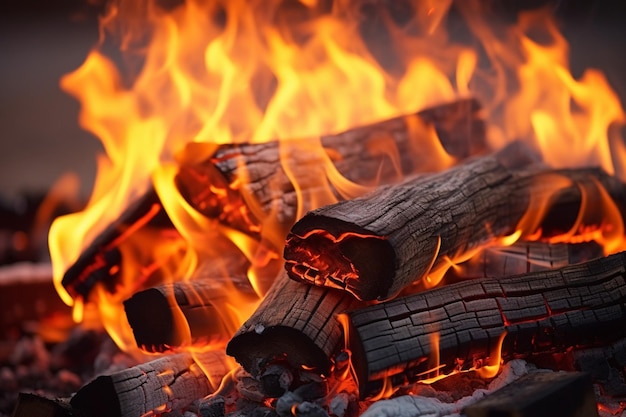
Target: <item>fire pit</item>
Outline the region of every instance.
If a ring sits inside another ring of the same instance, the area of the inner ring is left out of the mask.
[[[110,338],[108,361],[94,351],[89,359],[101,364],[71,395],[54,398],[22,393],[13,415],[106,416],[279,416],[528,415],[619,415],[626,410],[626,261],[624,140],[620,134],[626,120],[620,101],[602,72],[591,68],[574,77],[569,70],[566,39],[560,34],[551,1],[520,8],[500,1],[195,1],[187,2],[111,2],[101,20],[101,39],[80,68],[61,79],[62,88],[81,102],[80,124],[100,138],[105,150],[91,198],[82,211],[55,219],[48,234],[55,289],[71,310],[76,329],[91,329],[100,341]],[[554,408],[571,396],[580,400]]]

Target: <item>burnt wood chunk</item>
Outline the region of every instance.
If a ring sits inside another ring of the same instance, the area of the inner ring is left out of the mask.
[[[331,366],[330,357],[342,347],[344,340],[341,326],[336,319],[337,315],[346,311],[355,304],[353,297],[346,293],[333,289],[316,287],[302,284],[289,279],[282,273],[276,280],[266,296],[255,312],[241,327],[227,345],[226,353],[232,356],[251,374],[256,375],[273,360],[284,358],[295,370],[305,367],[327,376]]]
[[[473,404],[463,409],[463,414],[469,417],[552,417],[556,416],[565,417],[593,417],[598,415],[598,409],[590,376],[586,373],[574,372],[534,372],[523,376],[510,384],[502,388]]]
[[[251,144],[221,145],[191,143],[188,147],[175,180],[181,195],[200,213],[253,236],[258,236],[262,227],[259,221],[260,213],[271,214],[284,228],[283,237],[296,219],[298,200],[293,182],[295,178],[302,192],[307,193],[319,192],[319,185],[312,184],[311,179],[325,178],[328,165],[332,164],[341,175],[356,183],[365,184],[396,182],[406,174],[434,169],[431,163],[440,147],[459,160],[486,150],[485,124],[479,103],[470,97],[430,108],[411,115],[398,117],[315,139],[308,139]],[[150,189],[94,239],[64,275],[62,285],[74,299],[78,297],[87,300],[94,286],[99,283],[113,293],[121,275],[122,254],[117,246],[139,229],[147,226],[175,230],[154,189]],[[424,142],[436,133],[439,144],[428,151],[424,149]],[[288,153],[292,172],[287,173],[281,163],[281,154]],[[321,139],[322,153],[303,152],[303,146],[318,147]],[[340,197],[341,192],[331,185],[329,189],[336,193],[332,199]],[[303,205],[302,210],[314,208]],[[207,154],[206,158],[197,156]]]
[[[296,219],[298,200],[293,182],[295,179],[301,191],[307,193],[318,187],[319,178],[326,178],[329,161],[339,173],[350,181],[363,185],[397,182],[405,175],[437,169],[433,164],[442,148],[457,161],[487,151],[485,124],[479,103],[471,99],[462,99],[423,110],[411,115],[401,116],[313,139],[299,138],[292,140],[218,146],[206,159],[181,164],[176,181],[180,192],[191,205],[206,216],[217,219],[246,232],[254,233],[259,227],[253,206],[258,206],[263,213],[272,213],[280,223],[290,226]],[[197,149],[204,144],[191,144],[187,151],[193,155],[204,153]],[[335,198],[341,198],[341,191],[331,183],[329,187],[335,194]],[[289,173],[281,162],[281,155],[289,163]]]
[[[626,185],[598,169],[562,170],[548,170],[533,161],[532,154],[519,144],[514,144],[495,154],[483,157],[431,176],[414,178],[399,184],[382,186],[365,196],[322,207],[308,213],[293,226],[287,237],[284,251],[285,267],[292,279],[345,290],[361,300],[387,300],[415,282],[428,289],[438,282],[428,274],[450,266],[450,262],[468,252],[495,244],[498,240],[519,230],[528,235],[538,232],[547,238],[557,234],[554,229],[599,230],[606,226],[607,220],[591,214],[578,223],[582,204],[591,191],[599,195],[608,195],[612,202],[603,203],[615,208],[618,217],[610,227],[618,227],[617,222],[622,221],[626,198]],[[527,214],[540,220],[536,225],[525,224]],[[545,201],[551,203],[543,221],[541,215]],[[552,185],[556,179],[563,183],[558,189]]]
[[[78,417],[78,414],[73,411],[67,400],[61,399],[51,399],[34,394],[23,392],[19,394],[17,403],[12,413],[12,417]]]
[[[122,256],[118,247],[140,229],[147,227],[152,227],[162,229],[174,229],[174,228],[154,189],[150,189],[133,203],[129,205],[119,217],[105,228],[86,248],[64,274],[62,281],[63,286],[73,298],[82,298],[87,300],[94,286],[99,283],[111,292],[115,290],[121,272]]]
[[[375,384],[370,384],[387,376],[405,381],[418,381],[429,368],[429,359],[436,355],[433,336],[438,337],[439,355],[444,373],[472,366],[477,360],[492,357],[499,348],[499,341],[503,336],[502,354],[504,358],[538,355],[610,343],[626,336],[626,328],[623,324],[626,319],[626,252],[556,270],[525,274],[507,278],[471,280],[453,284],[350,312],[347,317],[354,368],[358,379],[361,395],[367,395]]]
[[[229,372],[229,362],[222,351],[210,351],[201,353],[183,353],[167,356],[108,375],[100,376],[80,389],[70,400],[70,405],[84,417],[138,417],[157,414],[182,409],[197,400],[213,392],[219,385],[221,378]]]
[[[198,279],[165,284],[138,292],[124,302],[124,309],[129,323],[132,329],[137,346],[148,352],[162,352],[175,348],[194,344],[216,342],[229,339],[234,324],[229,316],[224,316],[229,298],[235,296],[235,291],[242,302],[246,299],[251,303],[257,298],[245,276],[229,278],[232,284],[224,283],[225,278]]]

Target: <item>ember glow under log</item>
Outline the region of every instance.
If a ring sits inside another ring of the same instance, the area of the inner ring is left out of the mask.
[[[347,290],[360,300],[386,300],[416,281],[428,289],[440,281],[431,279],[429,274],[472,251],[487,246],[516,233],[524,235],[538,234],[548,237],[569,231],[573,233],[588,228],[600,231],[607,219],[584,218],[584,202],[588,200],[588,189],[600,195],[609,195],[607,204],[615,214],[615,224],[608,227],[618,230],[621,225],[626,201],[626,185],[598,169],[562,170],[549,170],[539,164],[525,147],[514,144],[495,154],[477,159],[435,175],[415,178],[396,185],[381,186],[375,191],[362,197],[340,202],[311,211],[296,223],[287,237],[284,253],[285,266],[291,279]],[[552,185],[555,181],[563,183],[558,188]],[[532,217],[533,224],[524,224]]]
[[[432,359],[438,356],[443,374],[472,367],[477,359],[498,357],[501,337],[506,336],[500,349],[504,358],[549,354],[573,348],[608,344],[626,335],[626,253],[622,253],[553,271],[531,273],[508,278],[471,280],[434,289],[348,313],[348,330],[354,367],[362,396],[370,394],[379,387],[385,376],[405,383],[430,376],[426,372],[433,371]]]

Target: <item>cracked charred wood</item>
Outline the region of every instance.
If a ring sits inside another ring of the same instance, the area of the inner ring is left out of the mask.
[[[124,302],[124,309],[138,347],[148,352],[163,352],[175,348],[195,344],[227,340],[238,326],[229,315],[223,314],[229,301],[236,295],[239,301],[252,303],[257,297],[247,278],[243,266],[236,275],[222,276],[209,265],[208,270],[205,265],[199,269],[191,280],[165,284],[138,292]]]
[[[502,238],[522,229],[526,236],[538,232],[544,239],[569,231],[573,234],[586,230],[618,229],[626,206],[626,185],[598,169],[549,170],[535,161],[530,151],[516,143],[495,154],[476,159],[435,175],[414,178],[399,184],[378,187],[375,191],[359,198],[343,201],[311,211],[298,221],[288,234],[284,251],[285,266],[291,279],[346,290],[361,300],[384,300],[392,297],[411,284],[420,284],[422,289],[432,287],[429,274],[449,267],[450,261],[471,251],[494,244]],[[602,217],[606,210],[587,210],[582,206],[588,200],[614,214],[610,221]],[[535,225],[527,222],[529,218],[538,219]]]
[[[133,203],[127,207],[119,217],[111,223],[83,250],[78,258],[66,271],[62,280],[62,285],[74,299],[79,298],[87,300],[94,286],[99,283],[113,293],[116,286],[121,272],[122,257],[119,246],[122,244],[140,229],[149,227],[175,230],[154,189],[150,189]]]
[[[318,187],[320,178],[326,178],[328,166],[332,164],[341,175],[353,182],[366,185],[395,182],[408,174],[433,170],[438,167],[432,163],[442,154],[441,148],[458,160],[486,151],[485,126],[479,103],[474,99],[461,99],[453,102],[429,108],[412,115],[397,117],[335,134],[326,135],[321,138],[250,144],[224,145],[210,151],[206,158],[182,164],[176,179],[178,188],[189,203],[207,217],[215,218],[241,230],[253,233],[258,232],[259,222],[254,213],[255,207],[263,212],[275,215],[280,223],[289,226],[295,221],[298,199],[294,185],[295,179],[301,192],[308,192]],[[331,180],[330,189],[340,198],[341,191]],[[204,152],[191,149],[198,144],[191,144],[188,150],[193,156]]]
[[[468,417],[487,417],[491,416],[508,417],[551,417],[556,416],[569,417],[586,416],[591,417],[599,415],[591,379],[589,374],[577,372],[535,372],[525,375],[508,385],[463,409],[462,413]]]
[[[230,362],[222,351],[209,351],[200,353],[183,353],[167,356],[108,375],[99,377],[82,387],[70,400],[70,405],[84,417],[138,417],[180,410],[214,391],[219,385],[222,379],[229,371]]]
[[[331,365],[330,358],[343,347],[344,340],[341,326],[336,320],[336,316],[354,306],[356,302],[349,294],[333,289],[310,286],[290,280],[284,273],[278,277],[268,293],[255,312],[240,328],[227,345],[226,354],[233,356],[251,375],[257,375],[274,360],[286,360],[293,369],[312,369],[321,374],[328,375]]]
[[[354,367],[361,395],[365,396],[380,388],[383,378],[389,377],[394,385],[417,381],[434,368],[432,358],[438,357],[445,373],[457,369],[468,368],[489,357],[496,357],[503,337],[501,351],[503,358],[549,355],[567,350],[611,343],[626,336],[626,327],[622,326],[626,318],[626,252],[552,271],[539,272],[498,279],[477,279],[449,285],[347,313],[347,325]]]
[[[526,273],[556,269],[570,265],[595,259],[603,256],[603,247],[596,242],[570,243],[554,243],[534,241],[521,241],[509,246],[500,246],[488,247],[467,261],[457,265],[446,272],[445,283],[451,283],[465,279],[484,278],[493,278],[504,277]]]

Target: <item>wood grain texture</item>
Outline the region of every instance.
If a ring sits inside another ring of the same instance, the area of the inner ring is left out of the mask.
[[[477,159],[435,175],[411,179],[400,184],[381,186],[375,191],[362,197],[340,202],[311,211],[295,224],[288,235],[284,251],[285,265],[291,279],[303,280],[315,285],[344,289],[362,300],[384,300],[393,297],[410,284],[417,282],[424,284],[429,272],[445,266],[464,253],[494,244],[498,239],[514,233],[527,211],[539,217],[541,201],[551,201],[552,205],[545,217],[555,220],[539,222],[536,229],[525,230],[529,235],[539,229],[548,236],[561,229],[574,227],[583,199],[582,188],[599,189],[599,184],[605,184],[623,218],[626,196],[626,185],[598,169],[562,170],[548,170],[533,163],[531,154],[515,144],[495,154]],[[602,227],[604,220],[590,218],[575,227]],[[555,178],[564,183],[558,190],[552,185]]]
[[[439,335],[439,353],[444,372],[450,372],[462,363],[464,368],[471,366],[476,359],[483,359],[493,355],[501,336],[505,334],[503,356],[508,357],[566,351],[570,348],[610,343],[626,335],[626,328],[623,324],[626,319],[626,252],[552,271],[531,273],[503,279],[479,279],[449,285],[348,313],[350,346],[362,396],[368,392],[368,383],[379,380],[385,376],[398,375],[402,379],[417,380],[421,372],[428,370],[428,361],[435,354],[432,336]]]
[[[262,368],[273,360],[283,358],[295,369],[305,366],[327,375],[330,368],[330,357],[342,347],[344,342],[342,329],[335,317],[355,305],[355,300],[349,294],[332,289],[310,286],[291,280],[283,273],[278,277],[268,293],[253,315],[244,323],[227,345],[226,353],[232,356],[249,372],[254,375],[258,374]]]
[[[70,404],[84,417],[138,417],[182,409],[216,389],[221,379],[229,370],[229,363],[223,352],[216,351],[193,354],[183,353],[163,357],[110,375],[100,376],[80,389],[71,399]],[[211,374],[204,374],[203,369]]]

